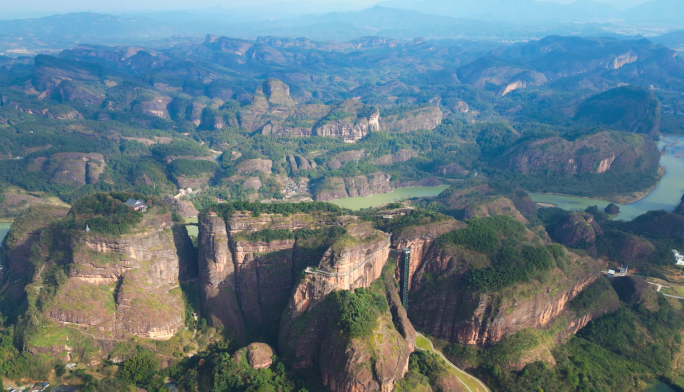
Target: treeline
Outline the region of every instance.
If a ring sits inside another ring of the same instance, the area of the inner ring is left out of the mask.
[[[347,211],[336,205],[330,203],[320,202],[284,203],[267,204],[237,201],[218,204],[208,207],[204,213],[213,212],[218,214],[227,220],[237,211],[244,212],[250,212],[253,216],[257,217],[262,214],[281,214],[286,216],[297,213],[328,213],[341,214]]]
[[[130,232],[142,221],[144,216],[142,212],[136,211],[123,203],[130,198],[136,199],[141,199],[149,203],[149,208],[153,205],[152,200],[148,200],[143,194],[123,193],[119,193],[113,192],[108,194],[102,193],[83,197],[76,202],[72,207],[70,214],[71,219],[69,222],[72,229],[81,230],[85,229],[86,225],[94,232],[116,235],[122,235]]]

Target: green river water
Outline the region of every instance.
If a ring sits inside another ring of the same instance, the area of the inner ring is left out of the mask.
[[[644,198],[634,203],[627,205],[620,205],[621,214],[617,219],[624,220],[631,220],[651,210],[664,210],[671,211],[679,204],[684,191],[684,136],[668,136],[663,138],[659,144],[659,149],[667,145],[667,154],[661,158],[660,164],[666,169],[666,173],[655,189]],[[596,205],[602,209],[609,205],[609,201],[568,196],[530,193],[532,200],[538,203],[545,203],[552,204],[567,210],[584,210],[588,207]]]
[[[11,223],[5,222],[0,222],[0,243],[2,242],[9,231],[11,226]]]
[[[649,381],[651,382],[647,382],[647,388],[643,391],[646,392],[676,392],[676,390],[670,386],[666,384],[659,381]],[[679,380],[683,377],[679,377],[681,378],[678,378],[677,382],[680,386],[682,384],[682,380]]]
[[[356,197],[340,199],[331,201],[331,203],[335,204],[341,207],[353,210],[359,210],[364,208],[368,208],[392,202],[404,200],[416,197],[433,197],[438,195],[449,187],[445,184],[444,186],[432,187],[423,187],[401,188],[395,189],[393,192],[364,197]]]

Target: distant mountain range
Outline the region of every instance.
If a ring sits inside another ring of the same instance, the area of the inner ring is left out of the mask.
[[[177,45],[180,35],[186,40],[202,39],[207,33],[242,38],[255,38],[260,36],[305,37],[315,40],[349,41],[363,36],[382,36],[405,40],[411,40],[420,36],[431,39],[491,40],[497,42],[512,42],[536,39],[550,35],[595,36],[631,36],[675,29],[677,23],[684,23],[684,0],[656,0],[622,12],[607,4],[584,0],[566,5],[546,1],[524,0],[482,0],[477,2],[462,0],[390,0],[372,8],[361,10],[353,10],[355,6],[330,3],[281,3],[260,7],[249,7],[229,9],[220,7],[192,11],[154,12],[132,15],[113,15],[93,13],[77,13],[51,16],[40,18],[0,21],[0,53],[13,55],[60,50],[82,43],[113,45],[150,45],[152,41],[166,40],[173,36]],[[352,11],[327,12],[327,10],[345,8]],[[677,42],[682,42],[678,37],[671,37]]]
[[[391,0],[378,3],[382,6],[401,9],[416,10],[427,13],[463,18],[486,20],[519,22],[542,21],[562,21],[571,22],[602,21],[621,20],[635,22],[663,22],[679,24],[684,18],[684,2],[680,0],[654,0],[631,8],[625,11],[621,11],[609,4],[588,0],[578,0],[568,5],[547,1],[525,0],[481,0],[477,1],[463,0]]]

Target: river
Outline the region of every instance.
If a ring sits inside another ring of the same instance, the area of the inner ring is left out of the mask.
[[[647,388],[643,391],[646,392],[676,392],[676,390],[670,386],[662,382],[653,380],[654,381],[648,381],[647,384]],[[679,385],[681,383],[683,382],[679,380],[683,377],[679,377],[677,381]]]
[[[447,184],[442,186],[434,187],[422,187],[400,188],[394,190],[393,192],[364,197],[354,197],[335,200],[330,202],[341,207],[353,210],[358,210],[372,207],[392,202],[404,200],[417,197],[433,197],[438,195],[449,187]]]
[[[624,220],[631,220],[651,210],[664,210],[671,211],[679,204],[684,191],[684,136],[667,136],[662,138],[657,147],[661,149],[667,145],[667,154],[661,158],[660,165],[666,168],[666,174],[657,185],[655,189],[642,199],[629,205],[619,205],[621,213],[617,219]],[[596,205],[602,209],[609,205],[609,201],[577,197],[530,193],[532,200],[538,203],[545,203],[552,204],[567,210],[584,210],[588,207]]]
[[[11,223],[7,222],[0,222],[0,243],[2,243],[2,242],[9,231],[11,226]]]

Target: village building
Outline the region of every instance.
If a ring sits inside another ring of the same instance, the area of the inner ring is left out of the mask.
[[[146,203],[144,201],[131,198],[129,198],[124,204],[132,208],[136,211],[146,211],[148,207]]]

